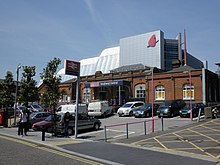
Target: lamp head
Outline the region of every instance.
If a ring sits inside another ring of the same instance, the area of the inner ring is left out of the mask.
[[[20,63],[17,67],[17,69],[21,69],[21,65]]]

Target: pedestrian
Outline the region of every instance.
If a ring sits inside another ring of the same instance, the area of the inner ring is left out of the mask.
[[[22,137],[24,133],[25,136],[29,136],[27,134],[27,117],[26,110],[22,110],[19,112],[19,116],[18,131],[18,135],[22,135]]]
[[[67,137],[68,137],[68,131],[69,123],[72,118],[72,117],[69,112],[66,112],[64,115],[64,136]]]

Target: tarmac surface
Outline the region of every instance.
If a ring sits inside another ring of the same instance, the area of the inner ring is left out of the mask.
[[[128,138],[130,139],[122,139],[115,141],[107,142],[101,141],[98,142],[79,138],[75,139],[74,136],[69,138],[59,137],[55,137],[50,134],[46,133],[45,141],[42,141],[42,133],[32,131],[28,132],[28,136],[17,136],[17,128],[12,127],[10,128],[0,128],[0,138],[12,138],[37,144],[46,146],[60,151],[79,156],[106,164],[147,164],[162,164],[164,165],[169,164],[175,164],[182,165],[190,163],[196,165],[212,165],[216,164],[220,165],[220,118],[217,119],[210,119],[199,122],[192,122],[192,124],[169,131],[159,132]]]

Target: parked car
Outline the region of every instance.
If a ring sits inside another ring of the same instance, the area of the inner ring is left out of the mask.
[[[73,114],[75,113],[76,109],[76,104],[67,104],[63,105],[60,105],[57,109],[57,111],[56,109],[57,113],[64,113],[69,112]],[[85,104],[78,104],[78,114],[87,114],[87,105]]]
[[[81,130],[92,129],[97,130],[100,128],[101,124],[100,120],[93,117],[91,117],[85,114],[80,114],[78,117],[78,128],[79,132]],[[40,131],[44,130],[47,132],[51,133],[55,132],[54,117],[54,115],[50,115],[49,117],[42,121],[35,123],[32,127],[34,131]],[[64,114],[57,114],[59,115],[55,115],[56,121],[56,133],[59,134],[64,134]],[[74,134],[75,122],[74,117],[73,115],[73,120],[70,120],[68,130],[68,135],[72,135]]]
[[[30,128],[31,128],[33,124],[46,119],[47,117],[51,115],[51,113],[47,112],[35,112],[31,114],[30,113],[29,120],[29,124]]]
[[[45,110],[41,107],[42,106],[37,103],[28,103],[27,108],[30,113],[37,112],[41,112]],[[23,102],[22,107],[26,107],[26,104],[24,103]]]
[[[91,116],[100,116],[105,117],[105,116],[113,114],[113,111],[111,105],[110,107],[108,101],[96,101],[98,102],[93,102],[89,103],[88,108],[88,115]]]
[[[144,105],[144,102],[140,101],[135,101],[131,102],[128,102],[123,105],[123,106],[118,109],[117,114],[120,116],[118,117],[125,116],[133,116],[133,110],[138,107],[140,107]]]
[[[204,113],[204,109],[205,105],[202,103],[192,103],[192,115],[193,117],[197,117],[199,113],[200,107],[201,109],[201,115],[205,114]],[[178,112],[180,113],[180,117],[190,117],[191,110],[191,106],[190,103],[188,103]]]
[[[186,104],[183,100],[173,100],[169,101],[166,101],[161,104],[158,109],[157,112],[158,117],[164,116],[171,117],[178,116],[179,114],[179,110],[183,108]]]
[[[136,118],[139,117],[148,117],[152,116],[152,104],[150,103],[145,103],[143,106],[136,108],[133,110],[134,115]],[[154,104],[153,110],[153,114],[155,115],[157,114],[157,110],[159,106],[159,104]]]

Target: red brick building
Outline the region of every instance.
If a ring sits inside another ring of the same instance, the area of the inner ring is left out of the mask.
[[[107,100],[113,105],[117,107],[126,102],[132,100],[142,100],[146,102],[152,102],[152,98],[156,102],[161,102],[165,100],[182,99],[186,101],[190,101],[190,97],[193,102],[202,102],[204,103],[219,102],[220,98],[219,94],[218,75],[206,69],[194,69],[188,66],[181,66],[170,71],[166,72],[156,68],[142,67],[131,68],[127,67],[122,67],[112,71],[111,73],[103,74],[97,71],[95,75],[88,76],[84,76],[80,78],[80,102],[85,102],[87,103],[93,100]],[[76,79],[71,80],[67,81],[60,84],[60,89],[61,95],[60,102],[74,102],[76,95]],[[39,92],[43,93],[44,90],[43,85],[39,87]],[[152,74],[152,69],[153,71],[153,77]]]

